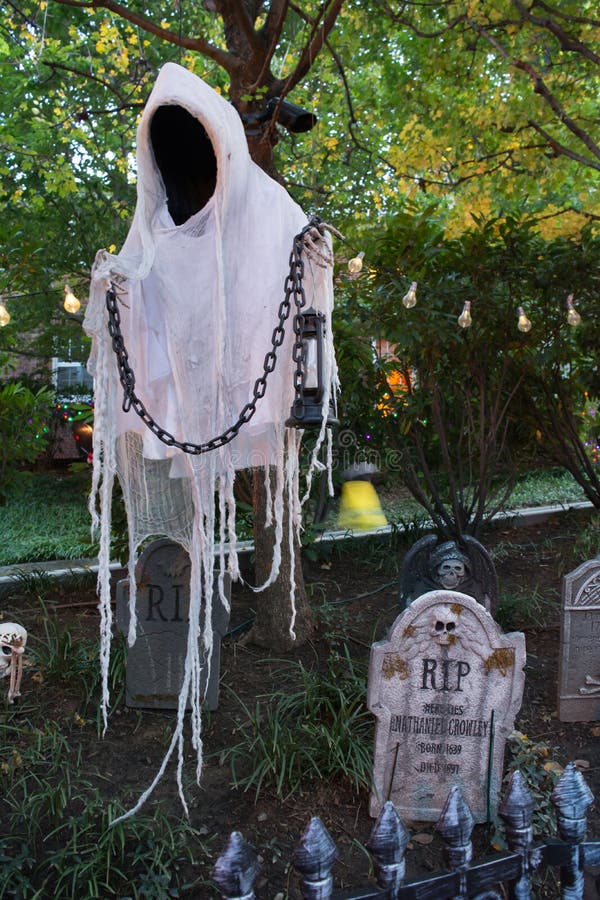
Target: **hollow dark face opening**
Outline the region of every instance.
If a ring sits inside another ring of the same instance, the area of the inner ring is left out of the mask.
[[[215,191],[217,175],[217,162],[212,144],[202,124],[181,106],[169,105],[159,107],[153,115],[150,126],[150,137],[155,159],[165,185],[169,213],[176,225],[181,225],[206,205]]]

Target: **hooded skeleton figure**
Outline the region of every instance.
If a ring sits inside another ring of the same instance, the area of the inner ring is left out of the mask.
[[[274,371],[268,375],[266,394],[258,401],[255,413],[231,442],[198,456],[162,442],[132,409],[122,410],[123,391],[107,325],[106,290],[114,287],[128,362],[135,374],[135,392],[152,418],[180,442],[201,444],[228,430],[251,399],[277,324],[294,236],[306,226],[308,219],[283,188],[251,161],[240,117],[233,107],[197,77],[171,62],[162,68],[140,121],[137,138],[137,204],[131,228],[120,254],[98,253],[92,274],[92,288],[84,327],[93,340],[89,367],[95,379],[94,469],[90,507],[94,525],[100,525],[99,579],[104,723],[109,699],[107,681],[112,619],[109,576],[111,499],[115,474],[119,477],[127,513],[129,534],[130,618],[129,644],[136,640],[134,565],[140,543],[150,535],[164,535],[182,544],[191,559],[189,633],[185,670],[173,740],[157,776],[131,813],[138,809],[155,786],[175,748],[178,752],[178,782],[182,805],[183,719],[189,698],[198,778],[202,763],[199,626],[203,603],[205,627],[200,637],[210,660],[213,571],[216,559],[218,591],[225,605],[224,573],[238,579],[233,485],[236,470],[248,467],[264,469],[268,503],[267,523],[275,526],[276,542],[272,570],[264,587],[277,578],[283,539],[293,546],[294,530],[300,527],[298,470],[299,432],[284,426],[293,400],[292,331],[290,317]],[[323,268],[305,258],[305,301],[330,318],[333,301],[331,267]],[[338,386],[330,327],[324,357],[325,411]],[[290,505],[289,534],[283,535],[283,500]],[[318,443],[329,439],[324,419]],[[275,467],[274,489],[270,491],[269,467]],[[292,584],[291,632],[294,616]]]

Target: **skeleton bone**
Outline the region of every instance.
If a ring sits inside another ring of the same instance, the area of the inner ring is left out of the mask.
[[[13,703],[14,698],[20,696],[20,686],[22,674],[22,662],[27,640],[27,630],[17,623],[0,623],[0,677],[10,676],[8,694],[8,702]]]
[[[305,233],[303,240],[303,248],[308,258],[317,265],[323,268],[327,268],[333,265],[334,257],[331,249],[325,237],[325,232],[332,234],[338,238],[343,240],[342,235],[332,226],[326,223],[320,223],[319,226],[313,226],[310,230]]]
[[[587,674],[585,678],[585,683],[589,687],[580,687],[578,691],[582,694],[593,694],[600,693],[600,679],[595,678]]]

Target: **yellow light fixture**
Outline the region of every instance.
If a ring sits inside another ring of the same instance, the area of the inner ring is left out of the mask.
[[[3,327],[9,324],[11,318],[9,313],[4,304],[0,302],[0,327]]]
[[[518,330],[524,333],[528,333],[532,329],[532,324],[530,320],[526,315],[523,307],[518,307],[517,311],[518,317],[518,322],[517,324]]]
[[[348,270],[351,274],[356,275],[360,273],[363,267],[363,260],[365,255],[366,254],[362,251],[357,254],[357,256],[349,260],[348,265]]]
[[[411,308],[415,306],[417,302],[416,290],[417,288],[417,282],[412,282],[407,293],[406,293],[402,299],[402,302],[405,308]]]
[[[77,297],[74,295],[69,285],[65,283],[65,288],[64,309],[69,313],[74,314],[78,312],[81,307],[81,304]]]
[[[472,318],[470,310],[471,306],[471,301],[465,301],[462,312],[458,318],[458,323],[461,328],[465,329],[469,328],[472,324]]]
[[[575,308],[573,302],[574,294],[569,294],[566,301],[567,305],[567,321],[569,325],[574,327],[579,325],[581,322],[581,316]]]

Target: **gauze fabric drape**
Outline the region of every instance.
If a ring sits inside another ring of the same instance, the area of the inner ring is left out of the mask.
[[[198,457],[161,443],[133,411],[123,412],[121,387],[107,326],[105,292],[112,283],[117,288],[122,332],[136,380],[136,392],[155,421],[180,441],[202,443],[228,429],[251,398],[254,382],[261,374],[283,295],[293,237],[308,223],[305,215],[284,189],[251,161],[240,117],[232,106],[204,82],[180,66],[170,63],[162,67],[141,119],[137,136],[137,205],[130,230],[120,253],[98,252],[92,272],[92,288],[84,326],[93,341],[89,364],[95,382],[94,463],[90,511],[100,531],[99,574],[104,725],[109,701],[108,671],[112,625],[109,566],[112,491],[116,475],[121,485],[128,520],[131,597],[129,643],[136,641],[134,568],[140,543],[150,536],[165,535],[185,546],[191,557],[190,627],[185,672],[173,740],[156,779],[130,813],[136,812],[156,784],[173,752],[177,749],[179,790],[182,801],[183,717],[189,700],[198,777],[202,762],[200,677],[201,641],[210,659],[212,602],[215,571],[221,602],[228,603],[223,588],[225,572],[238,579],[234,490],[235,471],[249,467],[263,470],[268,484],[268,467],[277,469],[268,517],[275,524],[276,544],[269,584],[278,576],[281,542],[292,538],[282,528],[284,497],[290,504],[290,528],[299,529],[298,456],[301,434],[284,426],[293,398],[292,332],[291,315],[277,364],[254,416],[230,444]],[[159,124],[175,116],[174,109],[200,123],[204,144],[197,151],[209,169],[202,189],[191,197],[191,215],[183,212],[168,172],[179,179],[178,159],[181,154],[181,172],[194,163],[193,137],[182,141],[176,130],[159,132]],[[324,269],[305,259],[306,302],[325,313],[329,324],[325,357],[326,409],[337,387],[337,378],[330,326],[333,300],[331,267]],[[318,443],[328,438],[324,422]]]

